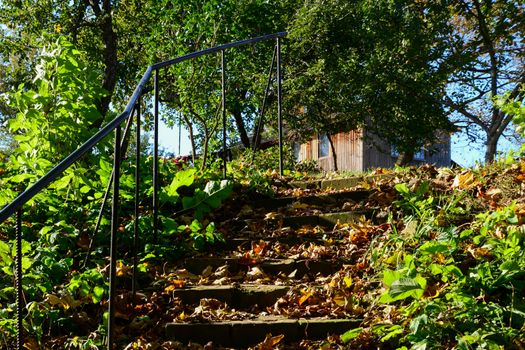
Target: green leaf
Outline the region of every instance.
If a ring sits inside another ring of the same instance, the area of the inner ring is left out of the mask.
[[[395,281],[403,277],[403,274],[397,271],[388,270],[388,269],[383,272],[383,282],[386,286],[390,287],[394,281]]]
[[[413,319],[410,325],[410,330],[414,333],[418,333],[420,327],[428,323],[428,316],[425,314],[423,314],[418,316]]]
[[[177,232],[178,225],[176,221],[170,218],[164,218],[162,219],[164,227],[164,232],[166,235],[170,235]]]
[[[194,207],[195,205],[195,198],[193,197],[183,197],[182,200],[182,204],[184,209],[188,209]]]
[[[34,178],[36,177],[32,174],[23,173],[23,174],[14,175],[8,179],[9,181],[15,183],[19,183],[25,181],[25,180]]]
[[[101,301],[103,297],[105,292],[105,288],[97,285],[93,289],[92,299],[93,303],[97,304]]]
[[[213,181],[208,182],[205,187],[204,191],[209,197],[205,199],[206,204],[210,206],[212,210],[219,207],[223,201],[229,197],[233,189],[233,184],[227,180],[223,180],[219,182]]]
[[[4,263],[0,265],[9,266],[12,264],[11,252],[11,249],[8,244],[2,241],[0,241],[0,258],[3,262]]]
[[[401,300],[411,296],[416,297],[424,292],[424,290],[418,281],[414,279],[407,278],[403,277],[393,282],[390,287],[389,294],[394,300]]]
[[[387,334],[380,339],[382,340],[380,341],[385,342],[394,337],[398,335],[403,333],[404,331],[403,327],[398,325],[393,325],[387,329]]]
[[[447,244],[440,242],[432,241],[428,241],[419,247],[418,250],[420,253],[433,254],[448,252],[449,251],[448,246]]]
[[[357,337],[362,333],[363,329],[362,327],[358,327],[350,330],[346,332],[340,336],[341,340],[343,343],[347,343],[351,340],[356,338]]]
[[[408,184],[402,183],[395,185],[395,189],[400,193],[406,195],[410,194],[410,191],[407,185]]]
[[[194,183],[195,179],[196,170],[193,168],[177,172],[173,180],[169,186],[167,186],[166,191],[167,195],[175,199],[179,197],[177,190],[183,186],[189,187]]]

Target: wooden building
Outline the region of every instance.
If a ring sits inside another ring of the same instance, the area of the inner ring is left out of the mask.
[[[377,167],[390,168],[394,166],[398,156],[396,149],[385,141],[364,129],[360,129],[348,132],[341,132],[336,134],[330,135],[335,149],[337,161],[337,170],[362,171]],[[335,170],[334,163],[334,159],[328,136],[320,134],[309,142],[295,146],[296,157],[299,161],[306,160],[317,160],[321,168],[326,171],[330,171]],[[450,135],[446,134],[441,136],[439,142],[428,147],[423,148],[414,155],[413,165],[422,164],[426,163],[438,166],[450,166],[451,162]]]

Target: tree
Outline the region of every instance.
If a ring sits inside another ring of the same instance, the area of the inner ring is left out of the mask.
[[[497,151],[498,140],[510,129],[508,127],[513,117],[494,103],[494,98],[499,95],[506,95],[509,101],[522,101],[525,96],[525,52],[523,45],[525,26],[525,6],[521,1],[503,0],[462,0],[455,4],[453,22],[455,28],[447,39],[450,49],[449,56],[458,66],[450,78],[448,92],[443,102],[455,116],[455,120],[459,126],[465,128],[468,134],[475,138],[479,137],[474,126],[480,129],[485,136],[485,162],[493,161]]]
[[[165,1],[151,2],[148,6],[148,12],[155,14],[156,18],[146,45],[150,62],[156,62],[212,47],[217,45],[275,32],[285,28],[285,16],[280,11],[284,5],[271,3],[263,0],[235,1],[189,1]],[[165,115],[168,122],[175,123],[183,121],[191,132],[194,154],[198,148],[196,140],[199,134],[203,141],[201,150],[205,158],[209,144],[212,139],[219,139],[218,128],[217,109],[221,101],[220,76],[220,53],[183,63],[171,67],[160,76],[163,82],[161,98],[177,112]],[[255,45],[225,51],[227,80],[226,85],[228,128],[230,133],[246,147],[250,147],[252,142],[248,136],[261,105],[266,79],[266,73],[270,64],[274,42],[262,42]]]
[[[310,135],[315,132],[331,133],[350,130],[363,125],[396,146],[400,152],[409,157],[399,157],[405,162],[411,159],[411,155],[425,144],[434,140],[438,129],[446,131],[452,130],[441,105],[438,101],[443,94],[448,71],[439,61],[446,49],[445,45],[438,40],[448,29],[447,2],[364,0],[352,2],[337,0],[315,0],[307,2],[296,16],[291,26],[292,52],[286,55],[294,59],[285,81],[287,94],[291,95],[292,109],[305,111],[295,121],[295,126],[302,130],[302,135]]]
[[[96,103],[102,117],[92,123],[94,128],[98,128],[103,123],[110,106],[117,82],[118,74],[118,54],[119,50],[115,28],[114,18],[118,5],[110,0],[83,0],[69,1],[47,0],[27,0],[23,2],[12,0],[3,0],[0,4],[0,22],[4,25],[1,29],[0,57],[4,66],[16,61],[19,68],[16,72],[15,78],[9,78],[11,88],[21,81],[27,81],[27,77],[31,75],[35,64],[34,51],[60,36],[65,35],[73,44],[86,53],[96,68],[103,72],[100,86],[108,92]],[[9,76],[0,70],[3,79]]]

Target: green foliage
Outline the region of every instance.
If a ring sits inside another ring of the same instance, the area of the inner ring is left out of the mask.
[[[520,134],[523,137],[525,137],[525,106],[523,102],[518,99],[512,99],[509,93],[503,96],[496,96],[494,99],[494,105],[506,114],[512,117],[512,122],[515,128],[516,132]],[[522,145],[521,151],[525,153],[525,145]]]
[[[411,190],[407,185],[398,183],[395,187],[402,197],[395,203],[408,215],[404,217],[405,226],[401,232],[394,230],[384,242],[372,262],[376,269],[382,272],[382,280],[385,288],[377,302],[397,305],[399,312],[405,316],[403,323],[386,326],[382,324],[372,325],[371,330],[383,342],[415,348],[450,347],[455,343],[458,349],[484,348],[495,349],[512,347],[525,320],[525,296],[520,291],[525,285],[525,253],[525,233],[517,215],[517,210],[514,204],[491,211],[478,214],[468,229],[462,229],[454,225],[459,208],[466,195],[457,193],[451,196],[443,197],[432,192],[425,182]],[[357,332],[347,334],[350,339],[358,336]]]
[[[305,172],[310,174],[314,174],[322,172],[321,171],[320,167],[317,161],[312,159],[309,159],[298,162],[295,166],[294,169],[299,172]]]
[[[33,82],[34,89],[29,89],[22,85],[14,92],[4,95],[17,113],[15,118],[9,120],[9,129],[17,146],[11,153],[6,163],[7,172],[0,181],[0,206],[13,199],[16,193],[15,189],[20,190],[46,173],[56,163],[68,155],[89,138],[94,132],[92,124],[100,115],[94,103],[105,94],[97,85],[98,75],[84,63],[82,54],[62,37],[42,50]],[[83,191],[89,190],[91,183],[82,174],[87,172],[79,164],[67,170],[65,174],[54,183],[50,188],[64,193],[68,191],[73,183],[86,185]],[[103,150],[105,145],[98,145]]]
[[[435,131],[451,129],[439,100],[444,91],[446,80],[451,67],[441,62],[440,58],[450,48],[440,39],[450,32],[447,1],[428,2],[360,1],[320,1],[307,2],[298,11],[289,29],[291,42],[288,54],[292,63],[287,71],[285,83],[293,127],[299,129],[303,138],[318,132],[331,133],[348,130],[365,125],[367,129],[382,137],[399,148],[403,152],[413,152],[436,137]]]
[[[36,68],[36,75],[33,81],[34,89],[26,89],[22,84],[15,93],[9,95],[10,102],[18,111],[16,117],[9,121],[9,128],[20,148],[19,157],[26,162],[18,165],[22,170],[31,161],[44,159],[50,162],[56,162],[73,151],[93,133],[92,123],[100,117],[95,102],[101,98],[104,93],[97,85],[99,78],[95,71],[83,63],[83,58],[80,52],[64,38],[60,37],[56,42],[42,50],[39,63]]]
[[[218,208],[224,200],[228,198],[232,192],[233,186],[228,180],[224,180],[220,181],[209,181],[203,190],[197,188],[193,197],[185,197],[182,199],[182,203],[184,210],[194,210],[195,214],[194,215],[197,220],[202,220],[206,214],[207,214]]]

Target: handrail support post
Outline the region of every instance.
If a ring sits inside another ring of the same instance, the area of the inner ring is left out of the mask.
[[[281,66],[281,38],[277,37],[277,41],[276,46],[277,44],[277,80],[278,118],[279,157],[279,173],[282,177],[284,173],[283,164],[283,137],[282,114],[282,89]]]
[[[153,240],[156,245],[158,238],[158,207],[159,203],[158,196],[159,185],[158,181],[159,173],[159,161],[158,157],[159,139],[159,69],[156,69],[154,73],[154,128],[153,171]]]
[[[23,325],[23,315],[22,315],[24,307],[23,302],[23,286],[22,263],[22,227],[21,223],[22,211],[20,207],[16,212],[16,264],[15,268],[16,300],[17,322],[17,330],[16,345],[18,350],[22,350],[23,348],[24,339],[23,332],[24,334]]]
[[[225,50],[221,50],[221,80],[222,98],[222,102],[221,107],[222,111],[223,137],[223,178],[226,179],[227,177],[227,133],[226,129],[227,125],[226,120],[226,79],[225,68],[226,70]]]
[[[114,326],[116,290],[116,263],[117,241],[117,234],[119,226],[119,196],[120,174],[120,162],[121,154],[120,150],[121,136],[121,127],[119,124],[115,130],[114,161],[113,169],[114,177],[113,185],[112,206],[111,234],[110,243],[110,265],[108,315],[108,350],[113,350],[114,337],[115,333]]]

